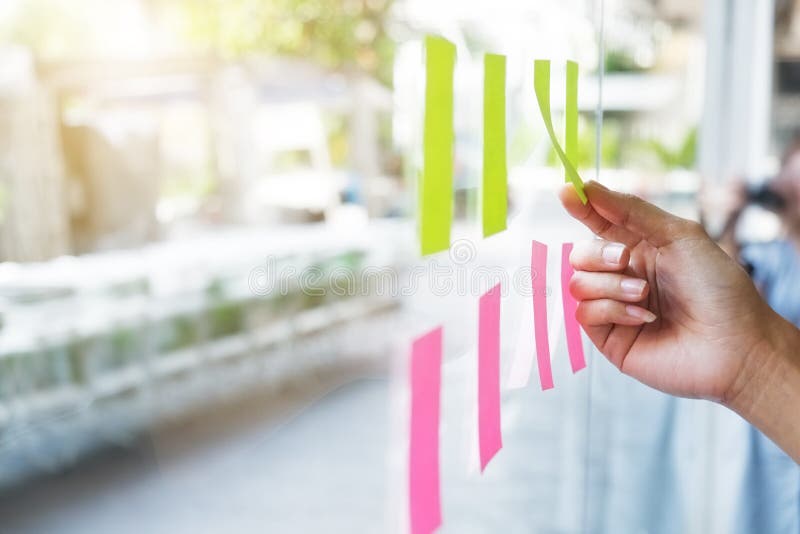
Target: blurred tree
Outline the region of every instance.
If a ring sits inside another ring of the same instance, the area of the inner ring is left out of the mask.
[[[148,0],[154,8],[168,13],[170,18],[182,26],[181,31],[195,42],[227,57],[239,57],[253,53],[268,53],[290,55],[306,58],[324,66],[347,71],[353,69],[370,74],[386,84],[391,84],[392,60],[394,45],[387,32],[388,17],[393,0],[208,0],[201,2],[194,0]]]
[[[638,64],[631,53],[623,49],[612,49],[605,52],[605,73],[636,73],[646,71],[646,67]]]
[[[684,137],[677,147],[673,147],[669,146],[657,139],[651,139],[646,142],[646,146],[655,154],[659,162],[664,169],[690,169],[694,167],[697,157],[697,135],[698,129],[694,127],[689,129]]]
[[[146,17],[139,22],[156,26],[166,25],[190,42],[227,58],[236,58],[254,53],[291,55],[306,58],[326,67],[364,72],[387,84],[391,82],[394,44],[388,34],[389,14],[394,0],[131,0],[109,2],[105,0],[17,0],[0,24],[0,41],[16,42],[32,49],[38,57],[51,58],[94,56],[114,47],[114,42],[130,22],[129,13],[142,13]],[[139,45],[149,44],[139,39]]]
[[[605,167],[619,167],[622,158],[621,135],[621,126],[617,120],[605,120],[602,126],[600,150],[600,164]],[[579,128],[578,151],[578,169],[594,168],[596,162],[597,144],[596,133],[596,123],[592,120],[584,120],[582,116]],[[548,166],[557,166],[561,165],[555,150],[551,148],[548,152],[547,161]]]
[[[62,57],[71,53],[90,51],[92,43],[91,23],[85,18],[80,18],[87,5],[70,5],[69,0],[27,0],[13,4],[4,19],[0,20],[0,41],[12,42],[28,47],[40,58]]]

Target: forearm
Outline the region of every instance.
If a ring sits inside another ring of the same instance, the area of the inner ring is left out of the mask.
[[[796,461],[800,464],[800,330],[770,311],[771,315],[764,318],[764,339],[756,345],[746,359],[730,398],[724,403],[764,433]]]

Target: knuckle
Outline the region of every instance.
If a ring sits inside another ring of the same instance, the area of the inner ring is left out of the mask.
[[[600,224],[597,230],[597,235],[602,236],[606,236],[614,225],[611,221],[603,220]]]
[[[578,322],[582,324],[587,324],[589,321],[590,305],[585,302],[579,302],[576,309],[575,316]]]
[[[699,222],[693,221],[685,221],[687,235],[697,238],[706,236],[706,232],[703,226]]]
[[[697,222],[679,218],[675,218],[667,223],[665,230],[667,234],[675,238],[696,238],[705,234],[705,231],[702,226]]]
[[[621,215],[621,220],[620,222],[621,226],[626,227],[630,225],[633,208],[638,205],[638,203],[642,201],[634,195],[628,193],[622,194],[622,205],[625,206],[624,210]]]
[[[578,271],[573,274],[573,275],[569,281],[568,288],[570,293],[574,298],[579,299],[582,295],[584,290],[585,276],[582,272]]]
[[[582,244],[576,244],[573,249],[570,253],[569,258],[569,263],[574,266],[578,263],[582,254]]]
[[[605,300],[600,303],[601,314],[604,320],[609,321],[613,318],[616,310],[616,303],[610,300]]]

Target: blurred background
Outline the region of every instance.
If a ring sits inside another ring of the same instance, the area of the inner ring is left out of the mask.
[[[3,0],[0,11],[0,533],[180,532],[404,532],[405,354],[409,340],[437,322],[447,325],[442,433],[444,532],[734,532],[747,484],[747,427],[708,403],[672,400],[623,378],[597,354],[590,371],[572,378],[562,342],[554,352],[557,389],[545,395],[533,388],[504,394],[504,449],[482,478],[468,470],[476,291],[442,291],[405,282],[430,261],[470,273],[488,264],[512,271],[524,265],[531,238],[555,243],[589,237],[566,218],[553,193],[564,179],[534,103],[533,58],[554,59],[553,104],[558,117],[563,106],[563,59],[580,61],[580,169],[585,178],[639,194],[687,217],[702,219],[714,235],[730,230],[732,210],[744,218],[733,234],[741,241],[767,243],[782,236],[782,217],[769,202],[768,179],[780,174],[800,120],[800,8],[794,0],[500,0],[490,3],[465,0]],[[457,44],[455,237],[465,254],[421,260],[415,237],[415,182],[421,167],[424,73],[421,40],[428,33],[441,34]],[[478,239],[478,188],[482,166],[482,53],[507,53],[510,230],[485,242]],[[502,359],[505,367],[527,333],[523,297],[511,294],[504,306]],[[729,210],[731,191],[749,191],[739,207]],[[783,531],[761,522],[760,532]]]

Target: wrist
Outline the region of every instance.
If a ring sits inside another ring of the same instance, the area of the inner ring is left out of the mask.
[[[747,353],[737,376],[721,403],[737,413],[776,442],[797,461],[800,454],[800,424],[792,419],[787,422],[786,411],[796,412],[800,403],[800,331],[769,308],[765,313],[759,327],[761,335]]]
[[[769,308],[767,315],[758,327],[759,335],[745,354],[735,379],[722,399],[721,403],[746,418],[758,403],[762,393],[776,378],[784,367],[792,345],[797,346],[798,330]]]

